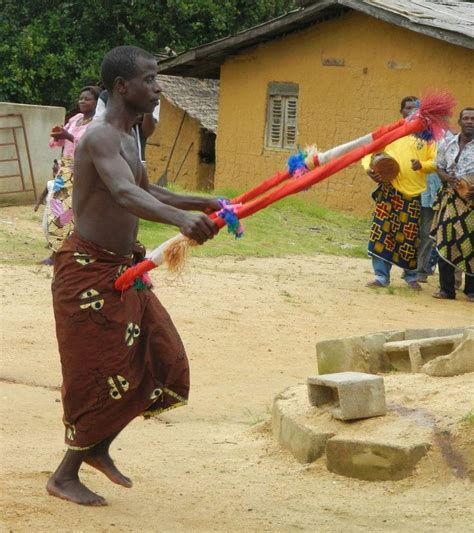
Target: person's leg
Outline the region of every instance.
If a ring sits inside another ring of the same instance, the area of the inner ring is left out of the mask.
[[[53,496],[68,500],[83,505],[96,506],[107,505],[106,500],[99,495],[93,492],[80,482],[79,477],[79,470],[89,450],[69,450],[66,453],[61,463],[48,481],[46,488],[48,493]]]
[[[404,276],[403,278],[408,286],[412,289],[415,290],[422,290],[422,288],[420,284],[419,284],[417,280],[419,275],[417,270],[412,270],[404,269]]]
[[[464,287],[464,292],[470,301],[474,301],[474,276],[464,274],[464,280],[465,278]]]
[[[430,271],[433,275],[434,273],[439,260],[439,256],[433,241],[433,248],[432,248],[429,260],[429,265]]]
[[[426,207],[422,207],[420,219],[419,230],[420,244],[418,250],[418,266],[417,270],[418,274],[418,281],[423,282],[427,282],[427,276],[432,273],[432,268],[430,264],[431,253],[433,248],[434,243],[430,236],[430,231],[434,215],[433,209]]]
[[[372,256],[372,265],[375,276],[375,281],[368,283],[368,286],[388,286],[390,283],[390,278],[391,264],[376,256]]]
[[[95,468],[105,474],[111,481],[124,487],[129,488],[133,485],[131,479],[122,474],[118,469],[110,456],[109,451],[110,446],[113,440],[117,437],[118,433],[115,434],[102,441],[86,452],[88,452],[84,460],[85,463]]]
[[[455,290],[455,280],[454,267],[440,257],[438,264],[439,274],[440,291],[432,296],[439,298],[455,299],[456,295]]]

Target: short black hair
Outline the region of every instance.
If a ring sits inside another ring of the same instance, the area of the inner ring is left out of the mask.
[[[418,102],[418,98],[415,96],[406,96],[401,100],[400,109],[401,110],[403,110],[407,102]]]
[[[101,78],[105,87],[110,94],[113,90],[113,85],[116,78],[121,77],[128,80],[134,77],[138,73],[137,60],[140,56],[145,59],[155,59],[152,54],[138,47],[126,45],[117,47],[109,51],[105,56],[101,65]]]
[[[462,118],[463,113],[466,111],[474,111],[474,108],[470,107],[466,107],[464,108],[460,111],[459,118],[460,121]]]
[[[81,94],[86,91],[90,92],[92,94],[96,101],[98,101],[101,91],[100,87],[96,86],[88,85],[90,86],[85,86],[80,89],[80,94]]]

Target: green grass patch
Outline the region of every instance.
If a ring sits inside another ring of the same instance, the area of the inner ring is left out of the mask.
[[[32,206],[21,206],[0,209],[0,264],[34,264],[49,256],[50,252],[46,247],[46,241],[42,229],[42,213],[34,213]]]
[[[237,240],[223,228],[215,238],[204,245],[192,249],[192,255],[200,257],[233,256],[278,257],[290,255],[312,255],[316,253],[366,258],[370,222],[366,219],[316,205],[305,200],[304,194],[287,198],[243,220],[245,235]],[[42,208],[36,213],[33,212],[33,205],[0,208],[0,264],[34,264],[49,255],[41,228]],[[149,250],[176,234],[178,228],[141,220],[140,224],[139,239]],[[237,195],[236,191],[226,190],[215,193],[220,196],[233,197]]]
[[[211,241],[200,247],[193,249],[192,254],[201,257],[213,257],[222,255],[266,257],[278,257],[286,255],[310,255],[316,252],[337,255],[355,257],[367,257],[367,244],[370,224],[368,220],[316,205],[298,197],[289,197],[243,220],[245,235],[237,240],[226,232],[225,228]],[[140,221],[139,240],[149,248],[159,244],[176,233],[176,228],[145,221]],[[235,191],[225,190],[215,194],[231,197],[236,195]]]
[[[460,422],[467,425],[474,425],[474,410],[472,410],[470,411],[460,419]]]

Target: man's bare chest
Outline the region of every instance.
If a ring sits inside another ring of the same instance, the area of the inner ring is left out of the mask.
[[[120,153],[129,166],[135,179],[135,183],[139,185],[141,178],[141,168],[142,164],[139,155],[136,139],[132,136],[124,136],[121,141],[121,146]]]

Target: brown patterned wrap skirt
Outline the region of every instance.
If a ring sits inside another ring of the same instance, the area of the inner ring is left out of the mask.
[[[66,436],[65,441],[69,448],[79,450],[88,448],[123,429],[132,419],[141,414],[147,417],[187,403],[189,388],[189,365],[181,339],[167,312],[152,291],[139,282],[122,294],[114,289],[114,280],[129,266],[143,258],[144,248],[139,246],[129,258],[117,255],[83,239],[75,232],[65,242],[55,257],[55,268],[52,290],[57,336],[63,374],[62,395]]]

